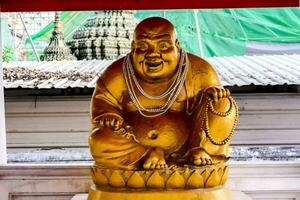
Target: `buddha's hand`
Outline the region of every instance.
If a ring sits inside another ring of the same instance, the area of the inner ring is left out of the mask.
[[[230,96],[230,92],[229,90],[224,88],[220,86],[212,86],[214,87],[210,87],[206,89],[204,93],[205,93],[206,97],[212,98],[211,99],[215,102],[216,102],[222,99],[223,98],[228,98]]]
[[[118,115],[114,114],[107,113],[107,114],[102,115],[99,120],[99,125],[100,127],[104,127],[111,128],[113,130],[119,130],[123,125],[123,121],[124,121],[122,117]]]
[[[127,124],[123,123],[123,126],[120,128],[116,130],[114,130],[114,134],[115,133],[125,138],[129,139],[134,140],[134,141],[139,143],[139,142],[136,138],[134,134],[131,126],[129,125],[125,125]]]

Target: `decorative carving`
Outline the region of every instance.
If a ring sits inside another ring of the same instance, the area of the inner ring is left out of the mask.
[[[133,31],[136,25],[138,20],[134,16],[132,11],[99,11],[95,12],[95,16],[93,16],[86,21],[83,28],[80,28],[73,33],[73,39],[67,43],[71,46],[72,53],[73,52],[79,60],[86,59],[106,59],[111,60],[127,54],[130,50]]]
[[[94,181],[98,189],[104,188],[106,189],[109,188],[114,189],[118,188],[139,189],[158,189],[162,190],[169,189],[190,189],[211,188],[220,185],[224,185],[228,176],[228,172],[226,164],[219,164],[221,165],[200,167],[190,166],[181,167],[174,169],[148,170],[137,170],[133,171],[123,170],[107,169],[102,167],[96,166],[92,166],[92,176]]]
[[[188,188],[192,188],[194,189],[199,188],[203,188],[204,186],[204,182],[203,178],[199,173],[197,170],[194,170],[190,176],[188,178],[186,183],[186,187]]]
[[[133,188],[145,188],[145,181],[142,177],[139,172],[134,172],[130,177],[128,180],[127,185],[128,187]]]
[[[55,15],[54,25],[54,29],[51,36],[49,45],[44,50],[44,55],[41,56],[41,60],[51,61],[56,60],[60,61],[61,60],[76,60],[76,57],[71,54],[71,51],[68,46],[66,46],[64,39],[63,34],[61,30],[61,25],[60,16],[59,12],[56,12]]]

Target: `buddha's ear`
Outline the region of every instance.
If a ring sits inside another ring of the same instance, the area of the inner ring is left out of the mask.
[[[132,40],[131,45],[131,51],[133,51],[135,47],[135,43],[134,40]]]
[[[178,39],[176,39],[175,44],[175,45],[177,48],[180,53],[181,48],[180,43]]]

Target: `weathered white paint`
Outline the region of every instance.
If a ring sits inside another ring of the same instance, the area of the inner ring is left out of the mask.
[[[47,165],[49,166],[41,165],[27,165],[23,166],[19,165],[8,165],[0,167],[0,187],[7,188],[9,195],[9,200],[68,200],[72,198],[75,194],[87,192],[88,189],[92,183],[90,175],[90,170],[88,165],[83,166],[79,165],[74,166],[70,165],[63,165],[65,166],[57,165]],[[2,200],[2,194],[0,198]]]
[[[6,143],[6,137],[5,120],[4,101],[4,92],[3,77],[3,73],[2,68],[3,70],[2,55],[2,38],[1,21],[2,15],[0,10],[0,165],[6,164],[7,162]]]
[[[90,128],[89,121],[89,111],[90,97],[73,97],[69,98],[63,97],[45,97],[36,99],[32,97],[30,98],[7,98],[5,102],[6,106],[6,116],[7,138],[8,147],[32,147],[55,146],[68,146],[72,147],[87,146],[88,133]],[[232,140],[232,144],[236,145],[251,144],[300,144],[300,94],[245,94],[241,95],[234,95],[237,101],[240,111],[240,117],[237,128]]]
[[[91,184],[90,169],[90,165],[7,165],[5,166],[0,166],[0,188],[5,188],[6,194],[9,193],[12,200],[64,200],[71,199],[75,194],[82,193],[87,193]],[[287,162],[279,163],[272,163],[236,162],[230,164],[229,179],[227,185],[230,189],[243,192],[250,196],[254,200],[270,199],[281,200],[298,200],[300,192],[300,163],[291,163]],[[2,200],[2,192],[0,198]]]
[[[9,198],[9,193],[7,189],[7,188],[4,187],[0,185],[0,188],[1,200],[8,200]]]
[[[88,197],[88,195],[86,194],[78,194],[74,196],[71,200],[86,200]]]

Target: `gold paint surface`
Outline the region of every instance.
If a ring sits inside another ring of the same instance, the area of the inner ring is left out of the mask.
[[[102,191],[96,190],[94,186],[92,186],[89,192],[89,196],[88,200],[154,200],[152,199],[159,200],[238,200],[232,198],[231,190],[224,188],[217,188],[213,190],[181,190],[171,191],[173,190],[167,191],[150,191],[130,192],[126,191],[120,192],[106,191]],[[237,199],[240,200],[247,200],[245,199]]]
[[[237,122],[238,110],[234,99],[230,96],[230,92],[222,87],[218,75],[212,66],[204,60],[194,55],[184,52],[177,39],[173,25],[165,19],[154,17],[142,21],[135,29],[131,52],[125,57],[121,58],[110,65],[98,79],[91,102],[91,122],[92,126],[89,141],[90,150],[95,162],[92,171],[93,180],[97,187],[128,188],[145,189],[154,188],[162,190],[171,189],[210,188],[225,184],[228,174],[226,162],[229,158],[229,148],[230,140]],[[99,199],[104,193],[92,191],[90,199]],[[110,199],[112,194],[108,194],[105,198]],[[192,195],[182,199],[192,199]],[[118,197],[124,199],[123,194]]]
[[[228,172],[226,163],[215,165],[208,165],[199,167],[191,166],[179,167],[171,169],[165,169],[147,170],[143,169],[139,170],[131,170],[123,169],[125,170],[104,168],[94,165],[91,169],[94,182],[98,189],[108,189],[117,190],[126,188],[129,189],[139,189],[143,190],[152,189],[166,190],[173,189],[189,189],[212,188],[220,185],[224,185],[228,176]],[[104,181],[109,180],[109,183]]]

